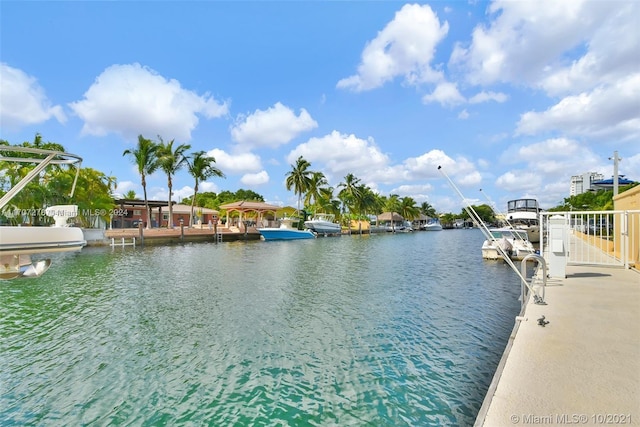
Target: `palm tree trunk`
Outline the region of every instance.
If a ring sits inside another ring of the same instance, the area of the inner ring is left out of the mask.
[[[191,202],[190,218],[189,223],[190,228],[193,223],[194,207],[198,190],[198,184],[197,179],[194,188],[194,195]]]
[[[169,195],[168,197],[169,209],[168,229],[173,229],[173,219],[172,198],[172,184],[171,175],[168,175],[168,185]]]
[[[144,174],[142,174],[141,182],[143,187],[143,192],[144,196],[145,206],[147,217],[147,221],[146,228],[149,229],[151,228],[151,213],[148,201],[146,187],[146,180]]]

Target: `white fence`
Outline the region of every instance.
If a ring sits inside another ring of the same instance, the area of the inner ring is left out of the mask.
[[[542,212],[540,216],[541,232],[540,253],[545,254],[545,245],[548,241],[549,223],[549,217],[559,215],[565,218],[568,231],[567,241],[565,243],[568,250],[568,264],[583,264],[613,266],[628,268],[632,265],[639,267],[638,261],[640,233],[640,211],[573,211],[569,212]]]

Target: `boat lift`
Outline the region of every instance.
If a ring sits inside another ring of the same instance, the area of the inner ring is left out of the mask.
[[[77,215],[77,205],[58,205],[48,207],[45,211],[46,215],[53,218],[55,223],[52,227],[36,227],[2,226],[2,239],[0,239],[0,280],[7,280],[23,277],[39,277],[47,271],[51,264],[51,259],[32,261],[30,256],[38,253],[72,251],[80,250],[86,243],[82,231],[76,227],[67,227],[67,220]],[[27,163],[38,164],[24,176],[24,177],[0,198],[0,211],[2,211],[15,196],[50,165],[71,165],[76,167],[76,172],[69,197],[74,195],[82,161],[81,157],[65,152],[20,146],[0,145],[0,162]]]
[[[546,263],[543,257],[535,254],[528,254],[521,262],[522,271],[518,270],[511,259],[501,246],[496,244],[496,247],[512,270],[518,275],[522,284],[522,288],[521,303],[523,307],[526,302],[526,295],[533,294],[534,303],[541,305],[547,304],[544,300],[544,289],[546,285],[547,272]],[[453,182],[439,165],[438,169],[448,181],[451,186],[461,198],[465,204],[464,209],[479,227],[484,235],[487,239],[496,242],[496,238],[491,234],[487,226]],[[536,260],[543,268],[542,286],[533,286],[533,277],[531,283],[526,278],[526,263],[531,259]],[[537,291],[541,288],[541,292]]]

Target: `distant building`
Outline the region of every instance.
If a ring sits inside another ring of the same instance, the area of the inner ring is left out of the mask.
[[[613,177],[605,180],[600,180],[592,183],[595,191],[602,189],[606,190],[610,190],[614,188]],[[623,186],[633,184],[636,182],[625,178],[623,175],[619,175],[618,182],[618,186]]]
[[[594,172],[587,172],[580,175],[573,176],[571,177],[570,192],[570,196],[574,196],[590,191],[594,191],[598,189],[594,185],[595,182],[601,181],[604,179],[604,175]]]

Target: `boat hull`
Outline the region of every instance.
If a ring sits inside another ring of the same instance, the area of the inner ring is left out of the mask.
[[[340,225],[328,223],[329,224],[315,223],[311,223],[310,221],[306,221],[305,226],[309,229],[319,234],[337,234],[341,233],[341,229]]]
[[[75,227],[30,227],[4,226],[0,228],[0,255],[26,255],[44,253],[74,251],[79,250],[86,245],[82,229]]]
[[[257,228],[258,231],[266,241],[277,240],[291,240],[312,239],[316,237],[314,233],[309,230],[283,229],[285,228]]]
[[[426,224],[423,228],[424,231],[442,231],[443,229],[443,227],[439,224]]]

